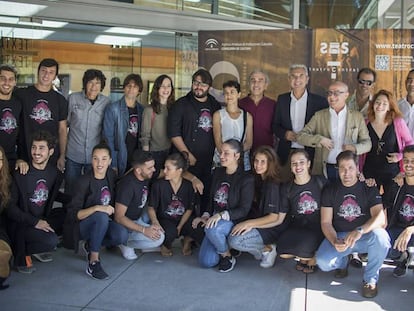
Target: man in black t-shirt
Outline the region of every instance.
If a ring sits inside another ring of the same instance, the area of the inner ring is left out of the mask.
[[[206,69],[200,69],[193,74],[192,79],[192,90],[185,96],[180,98],[172,106],[168,115],[168,136],[173,144],[175,149],[181,152],[186,151],[189,155],[190,167],[188,171],[192,174],[199,178],[204,185],[204,190],[201,199],[201,214],[206,210],[209,196],[211,179],[211,170],[215,145],[213,134],[213,129],[212,120],[214,112],[220,109],[220,105],[213,96],[209,95],[209,90],[212,84],[212,76]]]
[[[33,141],[31,147],[31,153],[32,159],[28,173],[24,175],[17,172],[14,177],[12,196],[13,203],[8,211],[9,223],[9,231],[17,270],[22,273],[31,273],[36,270],[33,266],[31,260],[31,255],[42,262],[47,262],[52,261],[51,254],[47,253],[53,250],[59,241],[55,230],[60,227],[59,220],[63,220],[63,216],[59,215],[57,211],[63,209],[52,209],[54,201],[58,192],[59,186],[63,178],[62,174],[49,161],[54,151],[54,144],[55,138],[46,131],[38,131],[33,136]]]
[[[340,180],[326,187],[322,195],[321,214],[321,226],[325,237],[316,254],[317,264],[324,271],[330,271],[336,269],[335,277],[340,278],[346,277],[348,273],[349,255],[354,252],[361,253],[368,253],[368,262],[363,277],[362,297],[371,298],[377,296],[377,284],[379,276],[379,271],[390,247],[389,236],[383,228],[386,222],[380,195],[376,187],[368,187],[365,183],[358,181],[358,164],[356,155],[348,150],[340,153],[337,157],[337,162]]]
[[[53,136],[58,138],[58,143],[51,159],[51,163],[56,164],[59,170],[63,172],[65,167],[65,157],[67,138],[67,126],[68,104],[64,96],[53,89],[53,82],[58,74],[59,66],[55,59],[44,59],[39,63],[38,70],[38,79],[36,84],[16,91],[16,95],[20,100],[22,104],[22,130],[19,135],[19,144],[22,150],[19,156],[26,161],[30,160],[31,135],[35,132],[41,130],[47,131]]]
[[[128,231],[128,240],[119,245],[124,258],[128,260],[133,260],[137,258],[134,249],[150,249],[158,247],[164,242],[164,233],[162,227],[158,224],[148,224],[148,216],[144,208],[146,208],[149,194],[149,182],[155,170],[155,162],[150,153],[140,150],[136,150],[133,155],[132,160],[132,170],[118,182],[115,203],[115,221],[122,225],[125,231]]]
[[[17,70],[13,66],[5,64],[0,66],[0,145],[4,148],[7,159],[8,159],[10,171],[17,169],[22,173],[26,173],[28,169],[28,163],[22,160],[17,160],[16,148],[18,145],[18,133],[20,125],[20,120],[22,107],[20,102],[12,93],[16,85]]]
[[[385,195],[384,200],[384,204],[387,209],[389,218],[387,231],[390,235],[393,248],[390,253],[391,259],[399,259],[393,273],[394,277],[400,277],[405,276],[408,267],[412,261],[414,254],[414,145],[405,147],[403,154],[403,165],[405,173],[404,184],[400,187],[395,183]]]

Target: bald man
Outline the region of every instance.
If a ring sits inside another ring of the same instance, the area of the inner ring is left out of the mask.
[[[330,180],[338,180],[338,172],[336,166],[336,158],[339,153],[345,150],[349,150],[358,155],[368,152],[371,148],[371,142],[368,130],[365,123],[363,115],[359,112],[348,108],[346,104],[346,100],[349,96],[348,87],[344,82],[336,81],[329,86],[327,93],[326,91],[329,108],[318,111],[298,134],[297,139],[298,143],[307,146],[315,148],[315,153],[312,174],[324,175]]]

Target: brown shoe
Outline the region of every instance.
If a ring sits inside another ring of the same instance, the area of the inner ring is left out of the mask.
[[[10,272],[10,268],[9,261],[12,255],[12,251],[9,245],[4,240],[0,240],[0,277],[2,278],[6,278],[9,276]]]
[[[183,240],[182,250],[182,254],[185,256],[190,256],[192,253],[192,243],[193,239],[191,237],[185,236]]]
[[[163,245],[162,244],[161,249],[160,251],[162,256],[165,257],[171,257],[173,255],[172,250],[168,248]]]
[[[362,292],[362,296],[366,298],[374,298],[376,295],[377,297],[378,290],[376,284],[372,284],[364,282],[363,283]]]
[[[343,269],[336,269],[335,272],[334,277],[337,278],[344,278],[348,276],[348,269],[350,261],[350,257],[348,255],[346,267]]]

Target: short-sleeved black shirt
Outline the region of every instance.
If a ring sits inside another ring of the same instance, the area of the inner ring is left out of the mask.
[[[116,202],[127,206],[127,210],[125,215],[132,220],[136,220],[141,217],[144,208],[147,202],[148,197],[149,193],[148,180],[142,181],[138,180],[132,172],[123,177],[120,181],[117,186],[116,195]]]
[[[16,160],[17,158],[16,149],[20,118],[22,108],[19,100],[13,95],[10,100],[0,100],[0,144],[5,151],[8,160]]]
[[[44,130],[50,132],[58,141],[59,135],[59,121],[67,120],[68,110],[68,103],[63,95],[53,90],[53,89],[47,92],[41,92],[31,85],[30,87],[22,89],[18,89],[15,94],[20,100],[22,104],[22,117],[23,137],[25,142],[23,156],[26,160],[30,159],[31,135],[38,130]],[[58,143],[55,149],[55,157],[59,155]]]
[[[341,182],[339,181],[327,186],[324,190],[322,196],[322,208],[333,208],[333,217],[332,224],[336,231],[341,232],[349,232],[366,223],[371,218],[370,209],[377,204],[382,204],[382,200],[379,194],[377,187],[369,187],[364,183],[358,181],[355,185],[348,187],[343,186]]]
[[[169,181],[165,180],[159,180],[154,183],[151,188],[149,206],[153,207],[156,210],[158,218],[172,219],[178,223],[186,210],[193,210],[195,194],[191,182],[183,179],[180,187],[175,194]]]

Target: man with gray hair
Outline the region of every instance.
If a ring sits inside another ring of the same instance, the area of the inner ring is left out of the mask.
[[[345,150],[349,150],[358,155],[368,152],[372,147],[370,136],[362,114],[358,111],[347,108],[346,104],[346,100],[349,94],[348,87],[344,82],[336,81],[329,86],[327,93],[328,102],[330,107],[317,112],[305,126],[297,135],[297,141],[304,146],[315,147],[315,153],[312,174],[320,175],[324,174],[331,182],[339,178],[336,163],[336,158],[338,154]]]
[[[286,165],[291,166],[287,162],[291,149],[305,148],[297,142],[297,133],[302,130],[306,123],[308,123],[314,114],[321,109],[328,108],[328,102],[324,97],[308,92],[307,87],[309,79],[308,70],[306,66],[302,64],[292,64],[289,69],[288,80],[291,88],[290,92],[282,94],[278,96],[276,108],[273,120],[273,130],[275,134],[279,139],[279,143],[277,152],[282,165]],[[310,156],[310,159],[313,160],[314,148],[310,147],[305,147]]]
[[[275,101],[265,96],[264,93],[270,82],[268,75],[258,68],[249,74],[249,84],[250,90],[249,95],[243,98],[239,102],[239,106],[243,109],[251,114],[253,119],[253,142],[251,150],[253,152],[258,146],[265,145],[274,146],[274,138],[272,130],[272,121],[276,103]]]

